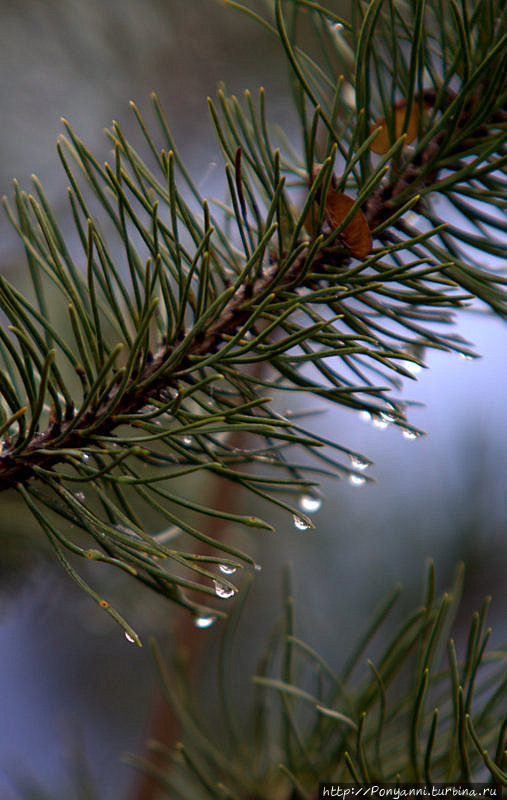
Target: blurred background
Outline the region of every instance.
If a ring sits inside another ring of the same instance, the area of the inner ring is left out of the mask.
[[[280,606],[280,570],[288,560],[294,564],[297,631],[336,665],[344,656],[344,643],[356,637],[385,592],[397,581],[403,581],[406,608],[419,601],[428,557],[435,560],[439,589],[449,585],[457,562],[464,559],[467,570],[463,625],[489,592],[494,596],[491,617],[495,642],[505,633],[500,593],[505,572],[506,509],[503,492],[506,463],[505,384],[505,333],[501,323],[480,309],[458,317],[460,331],[484,357],[470,361],[446,354],[428,354],[428,368],[404,388],[406,397],[425,405],[415,407],[410,420],[428,435],[409,442],[395,429],[378,430],[349,412],[322,407],[309,421],[311,428],[373,458],[376,484],[355,488],[345,481],[323,484],[325,502],[315,517],[316,531],[298,534],[287,517],[275,516],[277,536],[258,534],[249,542],[264,570],[256,576],[242,630],[244,661],[259,651]],[[215,96],[219,80],[235,93],[265,85],[270,121],[282,124],[293,141],[295,116],[288,101],[286,68],[277,44],[245,17],[212,0],[1,0],[0,51],[0,192],[9,195],[14,177],[29,191],[32,172],[42,181],[64,229],[70,230],[64,179],[54,147],[64,116],[101,162],[111,156],[103,129],[116,119],[129,137],[137,134],[128,102],[132,99],[149,118],[150,92],[158,94],[183,157],[204,196],[224,196],[222,162],[207,118],[206,95]],[[76,797],[72,787],[76,769],[86,765],[98,787],[97,798],[115,800],[128,797],[133,771],[120,761],[124,751],[141,752],[158,689],[150,651],[129,646],[119,628],[76,588],[51,558],[29,514],[7,493],[0,495],[0,797],[9,800],[26,796],[30,782],[40,783],[54,799]],[[103,572],[110,596],[146,642],[152,633],[164,642],[172,621],[172,610],[116,575]],[[22,286],[25,265],[21,246],[3,214],[0,218],[0,272]],[[211,641],[213,628],[201,635]]]

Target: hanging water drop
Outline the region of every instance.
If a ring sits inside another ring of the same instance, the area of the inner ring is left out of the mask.
[[[359,418],[364,421],[368,422],[372,421],[372,416],[369,411],[363,410],[359,412]]]
[[[471,355],[467,353],[463,352],[459,352],[458,355],[461,359],[466,360],[468,361],[473,360],[474,357]]]
[[[194,624],[197,628],[204,629],[210,627],[216,621],[216,617],[212,615],[205,615],[199,616],[194,618]]]
[[[184,436],[182,440],[182,442],[183,446],[188,447],[190,447],[192,444],[192,437],[190,436]]]
[[[85,498],[85,496],[84,492],[80,491],[75,493],[75,497],[80,503],[84,502]]]
[[[357,486],[361,486],[365,484],[366,480],[366,478],[362,476],[353,474],[351,474],[348,479],[351,485]]]
[[[415,361],[401,361],[401,365],[406,371],[415,376],[421,372],[425,365],[424,362],[425,358],[426,348],[421,342],[415,341],[406,347],[406,353],[411,356],[413,356],[417,359],[419,363]]]
[[[125,632],[125,638],[131,643],[135,643],[135,639],[127,632]]]
[[[303,511],[307,513],[314,513],[320,510],[322,503],[322,498],[316,495],[308,494],[302,494],[298,501],[299,508]]]
[[[254,570],[258,572],[262,571],[262,565],[258,563],[255,563],[254,566]]]
[[[235,566],[228,564],[219,564],[219,569],[223,574],[228,575],[234,574],[237,570],[238,568]]]
[[[401,366],[408,372],[413,375],[417,375],[423,370],[421,365],[411,361],[402,361]]]
[[[308,530],[311,526],[308,522],[301,518],[296,515],[293,515],[293,521],[294,525],[297,530],[304,531]]]
[[[88,453],[83,452],[81,455],[81,460],[85,462],[87,462],[88,461],[90,457]]]
[[[356,456],[352,455],[351,454],[350,459],[351,465],[356,469],[360,470],[364,470],[368,468],[369,464],[370,463]]]
[[[389,424],[389,420],[387,420],[383,418],[379,415],[380,416],[373,416],[372,419],[373,426],[381,430],[385,429],[387,428]]]
[[[328,22],[329,30],[336,35],[338,35],[342,33],[344,27],[342,23],[340,22],[334,22],[330,21]]]
[[[213,582],[215,588],[215,592],[218,597],[222,599],[228,599],[234,595],[234,588],[227,586],[219,581],[215,580]]]
[[[402,434],[404,438],[410,440],[414,440],[420,438],[421,434],[417,432],[410,429],[404,429],[402,430]]]
[[[166,387],[161,390],[160,395],[162,400],[166,401],[177,398],[178,392],[174,387]]]

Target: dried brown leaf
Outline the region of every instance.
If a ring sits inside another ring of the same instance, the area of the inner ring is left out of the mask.
[[[361,259],[366,257],[370,253],[372,246],[372,239],[371,232],[364,214],[359,207],[351,219],[345,226],[339,236],[340,240],[344,244],[354,257]],[[355,201],[347,195],[339,192],[330,187],[327,198],[325,211],[326,219],[332,229],[337,229],[353,206]]]
[[[416,139],[418,133],[420,116],[420,107],[416,98],[414,100],[405,130],[403,127],[406,111],[407,101],[404,99],[399,101],[395,104],[394,123],[394,140],[391,141],[388,127],[386,123],[385,117],[378,119],[371,127],[371,132],[379,128],[379,132],[369,148],[375,153],[381,155],[387,152],[395,140],[405,132],[407,145]],[[426,102],[423,102],[423,112],[429,109],[430,105]]]

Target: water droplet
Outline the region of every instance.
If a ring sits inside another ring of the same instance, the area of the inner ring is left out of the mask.
[[[212,615],[204,616],[199,616],[194,618],[194,625],[199,628],[202,629],[210,627],[216,621],[216,617]]]
[[[299,497],[298,504],[301,510],[308,513],[314,513],[320,510],[322,503],[322,498],[316,495],[304,494]]]
[[[84,492],[80,491],[78,492],[76,492],[75,495],[76,500],[77,500],[82,503],[85,499],[85,495]]]
[[[228,599],[234,595],[234,589],[220,582],[221,581],[214,580],[213,582],[215,589],[216,595],[222,599]]]
[[[402,434],[405,439],[412,440],[417,439],[421,437],[421,434],[417,432],[410,429],[402,429]]]
[[[220,564],[219,566],[219,570],[224,574],[228,575],[233,574],[237,571],[238,567],[228,564]]]
[[[363,410],[359,412],[359,418],[364,421],[366,422],[370,422],[372,420],[372,416],[368,411],[364,410]]]
[[[364,470],[368,468],[369,464],[369,462],[367,462],[360,458],[356,456],[351,455],[350,458],[351,465],[356,469],[360,470]]]
[[[178,395],[178,391],[173,387],[167,387],[163,389],[162,389],[160,393],[161,398],[166,401],[176,398]]]
[[[184,436],[182,440],[182,442],[183,446],[188,447],[190,447],[192,444],[192,437],[190,436]]]
[[[389,420],[384,419],[383,417],[379,415],[380,416],[373,416],[372,418],[372,422],[373,426],[377,428],[382,430],[387,428],[389,424]]]
[[[405,370],[414,375],[418,374],[423,370],[421,365],[411,361],[401,361],[401,365]]]
[[[366,481],[365,477],[359,475],[351,474],[348,479],[351,484],[352,485],[356,486],[360,486],[364,485]]]
[[[135,643],[135,639],[127,632],[125,632],[125,638],[131,643]]]
[[[293,515],[293,521],[294,525],[297,530],[304,531],[308,530],[311,526],[310,524],[303,519],[297,516],[298,515]]]
[[[262,565],[257,563],[255,563],[254,566],[254,570],[259,572],[262,571]]]
[[[471,355],[467,353],[461,352],[459,352],[458,355],[461,359],[469,361],[474,359],[475,358]]]
[[[88,453],[83,452],[81,456],[81,460],[85,462],[89,460],[90,457]]]

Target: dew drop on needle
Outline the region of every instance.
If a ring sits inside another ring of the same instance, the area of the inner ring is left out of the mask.
[[[320,510],[322,504],[322,500],[319,496],[310,494],[303,494],[299,497],[298,504],[301,510],[307,513],[314,513]]]
[[[215,588],[215,592],[218,597],[222,599],[228,599],[234,595],[234,589],[231,588],[220,582],[221,581],[214,580],[213,583]]]
[[[210,627],[215,621],[217,617],[210,615],[199,616],[194,618],[194,624],[197,628],[204,629]]]
[[[298,515],[293,515],[293,523],[295,528],[300,531],[305,531],[309,529],[310,529],[311,525],[303,519],[297,516]]]
[[[350,456],[350,461],[352,466],[356,469],[360,470],[364,470],[368,468],[369,464],[369,463],[360,458],[356,456]]]
[[[237,567],[232,565],[226,564],[220,564],[219,566],[219,570],[224,574],[229,575],[233,574],[237,571]]]

